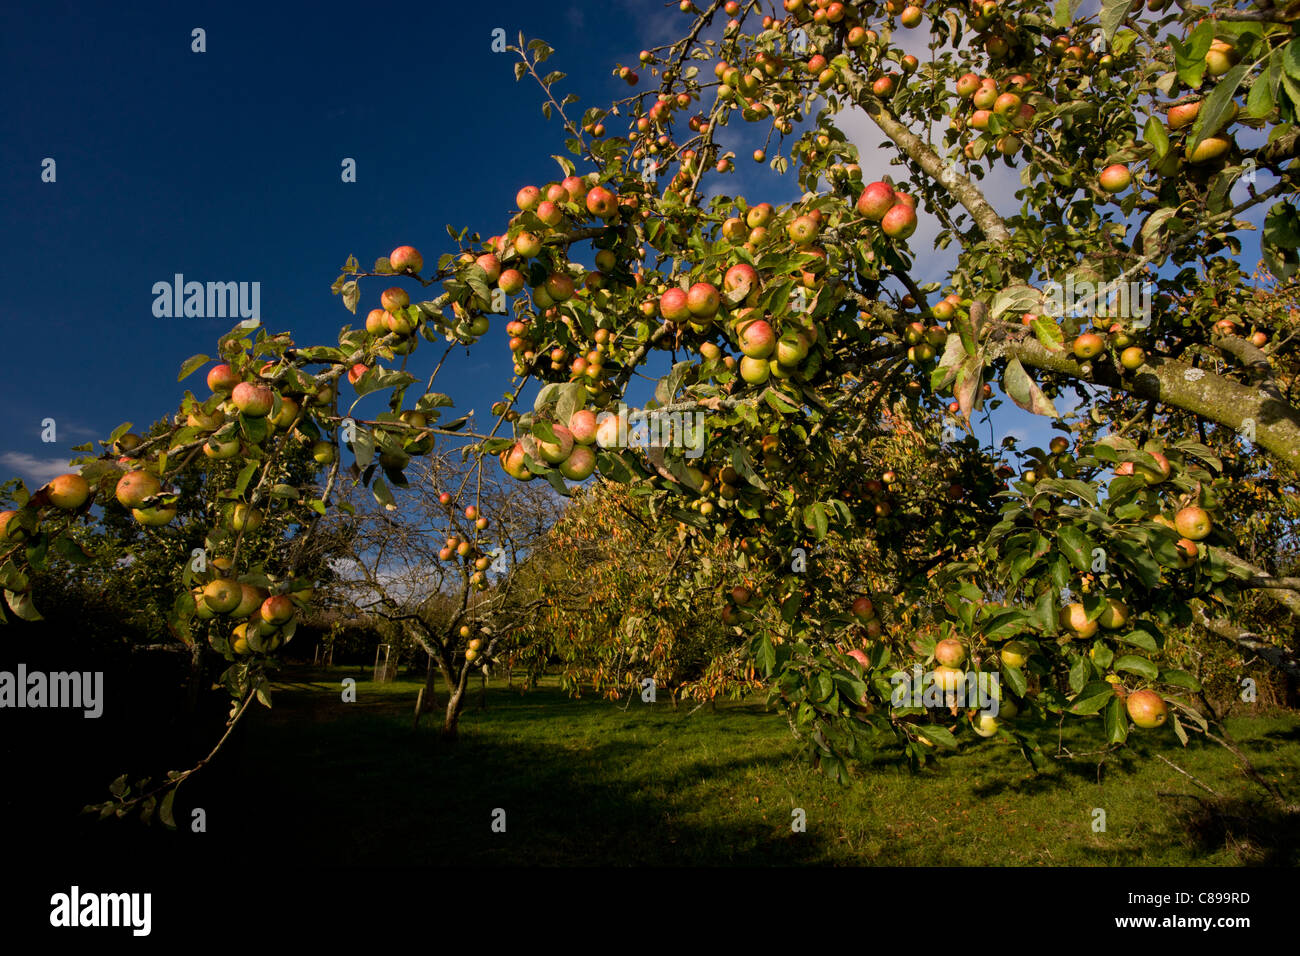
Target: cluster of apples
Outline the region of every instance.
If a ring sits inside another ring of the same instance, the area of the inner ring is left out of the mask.
[[[1023,146],[1023,134],[1032,123],[1037,110],[1024,98],[1033,88],[1033,81],[1024,74],[1013,74],[1000,83],[990,76],[981,77],[974,73],[966,73],[956,81],[955,92],[968,106],[968,111],[954,116],[950,123],[955,130],[962,131],[968,128],[980,132],[980,138],[966,140],[963,146],[963,153],[967,160],[977,159],[985,147],[977,145],[982,140],[989,141],[1000,154],[1010,157],[1017,155]]]
[[[22,509],[0,511],[0,542],[23,543],[38,531],[41,511],[52,508],[59,512],[74,513],[83,510],[90,498],[92,489],[88,481],[80,474],[68,473],[54,478],[32,495]]]
[[[295,617],[297,609],[310,603],[313,590],[309,587],[301,587],[291,592],[272,594],[260,587],[230,578],[232,564],[228,558],[218,557],[212,561],[210,581],[192,590],[195,606],[195,618],[208,621],[218,616],[241,622],[233,628],[229,642],[231,650],[237,655],[274,652],[293,635],[293,627],[289,626]]]
[[[443,547],[438,551],[438,560],[445,562],[456,560],[473,567],[469,580],[470,586],[478,590],[483,590],[488,586],[487,571],[491,564],[491,558],[480,549],[476,541],[471,541],[456,534],[447,537]],[[465,510],[465,515],[478,531],[486,530],[489,523],[488,519],[480,514],[476,506],[470,505]],[[445,505],[451,505],[451,495],[445,492],[439,495],[439,501]]]
[[[749,613],[746,608],[760,595],[752,583],[733,587],[726,595],[727,599],[720,614],[720,619],[724,626],[731,627],[741,626],[742,622],[747,618]]]
[[[364,327],[370,335],[380,338],[394,337],[393,341],[386,341],[384,345],[396,355],[409,354],[416,346],[423,316],[418,306],[413,306],[408,292],[399,285],[383,290],[380,296],[380,308],[371,309],[367,314]],[[394,274],[409,274],[418,277],[424,265],[422,253],[410,245],[403,245],[394,249],[387,258],[388,269]],[[488,327],[484,316],[482,322],[475,322],[457,331],[465,336],[486,334]],[[348,373],[355,385],[355,368]]]
[[[617,445],[618,417],[611,414],[598,424],[596,413],[590,409],[580,409],[572,413],[567,423],[547,421],[552,437],[539,437],[533,433],[533,426],[540,422],[531,415],[522,416],[518,422],[519,437],[513,445],[500,453],[499,460],[505,473],[516,480],[529,481],[536,475],[528,465],[541,466],[543,473],[553,467],[565,478],[574,481],[584,481],[596,470],[596,455],[592,446],[599,442],[602,448]]]

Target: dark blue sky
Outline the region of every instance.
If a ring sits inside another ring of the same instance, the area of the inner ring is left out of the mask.
[[[520,185],[559,178],[551,153],[563,153],[561,130],[541,116],[538,86],[514,81],[511,54],[491,53],[491,30],[544,38],[558,50],[548,65],[570,74],[565,87],[580,93],[579,110],[628,92],[609,72],[615,60],[631,62],[643,44],[685,18],[656,4],[406,4],[366,8],[341,4],[54,4],[10,8],[1,47],[7,117],[0,148],[1,255],[9,267],[0,309],[9,359],[0,394],[9,426],[0,447],[0,471],[31,475],[78,443],[105,436],[124,419],[143,426],[174,409],[186,385],[206,395],[200,374],[177,384],[178,365],[194,353],[214,354],[216,339],[235,323],[221,319],[154,318],[152,286],[182,272],[189,281],[260,281],[263,322],[274,330],[291,329],[297,341],[333,343],[349,315],[329,287],[349,253],[368,264],[400,243],[416,244],[431,262],[449,247],[445,224],[467,225],[486,234],[501,231]],[[509,382],[510,358],[499,327],[470,357],[462,351],[441,389],[456,397],[458,410],[485,409]],[[42,444],[40,422],[48,416],[58,422],[58,443]],[[205,28],[207,53],[191,53],[191,29]],[[358,312],[376,306],[381,284],[372,279]],[[344,157],[357,160],[357,183],[339,179]],[[42,161],[57,162],[57,182],[41,182]],[[415,368],[430,369],[435,348],[425,344]],[[637,13],[662,19],[639,29]]]

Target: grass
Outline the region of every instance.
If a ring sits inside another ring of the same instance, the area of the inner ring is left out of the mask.
[[[191,792],[251,836],[261,833],[294,859],[325,864],[598,864],[1055,865],[1059,866],[1295,864],[1300,857],[1300,817],[1264,807],[1226,749],[1194,742],[1184,751],[1170,730],[1134,734],[1126,751],[1098,767],[1094,759],[1058,763],[1036,776],[1009,745],[979,741],[915,775],[887,763],[869,768],[848,788],[832,782],[799,760],[800,749],[783,718],[754,702],[720,704],[715,712],[633,701],[630,705],[564,695],[553,680],[526,694],[494,685],[481,711],[475,689],[456,744],[439,740],[440,714],[429,714],[411,731],[417,680],[357,684],[357,703],[342,703],[340,681],[355,670],[291,672],[276,690],[273,710],[252,713],[242,735]],[[1300,764],[1300,718],[1291,715],[1231,720],[1228,727],[1260,770],[1292,797]],[[1220,794],[1216,801],[1154,755],[1160,752]],[[1077,728],[1064,741],[1075,751],[1097,749]],[[505,809],[506,833],[491,832],[493,808]],[[793,809],[806,812],[807,832],[791,832]],[[1105,810],[1105,832],[1093,830],[1094,810]],[[1046,749],[1055,750],[1054,727],[1039,736]]]

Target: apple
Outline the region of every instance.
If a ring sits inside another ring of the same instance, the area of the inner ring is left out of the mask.
[[[692,316],[688,305],[688,295],[686,291],[677,287],[671,287],[662,294],[659,301],[659,310],[662,317],[667,321],[680,322],[687,320]]]
[[[260,588],[244,583],[239,583],[241,597],[239,604],[228,613],[233,617],[247,617],[259,609],[266,596]]]
[[[1167,116],[1167,125],[1170,130],[1177,130],[1192,124],[1198,115],[1201,105],[1200,101],[1177,105],[1169,108]]]
[[[365,325],[366,331],[373,335],[383,335],[388,332],[387,323],[387,319],[388,313],[382,309],[372,309],[367,315]]]
[[[1205,54],[1206,74],[1211,77],[1221,76],[1229,71],[1237,60],[1234,47],[1229,43],[1220,39],[1214,39],[1211,44],[1209,51]]]
[[[406,308],[410,303],[409,294],[403,289],[399,287],[392,287],[382,292],[380,298],[381,306],[390,314]]]
[[[369,370],[369,366],[362,363],[356,363],[347,371],[347,377],[350,384],[355,385],[364,375]]]
[[[1128,167],[1122,164],[1111,164],[1103,169],[1098,178],[1099,185],[1105,191],[1111,193],[1117,193],[1127,189],[1131,182],[1132,177]]]
[[[1153,485],[1158,484],[1169,478],[1171,471],[1171,466],[1167,458],[1159,452],[1148,452],[1156,461],[1155,469],[1142,464],[1134,464],[1134,473],[1140,476],[1147,485]]]
[[[782,334],[776,345],[775,354],[779,364],[791,367],[799,365],[808,356],[808,346],[804,337],[793,330],[789,330]]]
[[[771,370],[769,363],[766,359],[762,359],[749,356],[743,356],[739,364],[740,377],[747,383],[753,385],[763,384],[770,378]]]
[[[418,274],[423,266],[423,257],[413,246],[404,245],[396,248],[391,252],[389,258],[390,264],[395,272],[408,272]]]
[[[260,606],[260,616],[263,621],[274,626],[280,626],[289,621],[294,613],[294,606],[292,600],[286,595],[276,595],[267,598]]]
[[[136,521],[143,525],[151,527],[161,526],[170,522],[175,516],[178,510],[174,507],[160,507],[132,509],[132,514]]]
[[[972,97],[981,87],[980,79],[975,73],[966,73],[957,80],[955,87],[957,95],[964,99]]]
[[[1055,455],[1060,455],[1065,453],[1069,448],[1069,441],[1061,435],[1053,438],[1049,444],[1049,451]]]
[[[1073,342],[1073,354],[1080,359],[1086,361],[1100,354],[1104,349],[1105,344],[1101,336],[1094,333],[1085,333],[1078,336]]]
[[[807,215],[802,215],[791,221],[787,228],[787,236],[799,246],[807,245],[815,240],[820,230],[820,223],[814,217]]]
[[[1127,626],[1131,619],[1131,612],[1125,604],[1114,598],[1108,598],[1105,606],[1098,620],[1102,628],[1109,630],[1118,630]]]
[[[620,434],[626,434],[628,426],[628,419],[626,415],[617,415],[606,411],[598,417],[596,444],[602,448],[620,447]]]
[[[738,330],[738,340],[741,351],[744,355],[754,359],[769,359],[777,347],[774,330],[766,320],[760,319],[754,319],[744,323]]]
[[[209,371],[207,378],[207,385],[213,393],[229,393],[241,380],[240,376],[227,364],[218,364]]]
[[[68,473],[56,477],[47,484],[47,493],[50,501],[54,506],[63,510],[75,510],[81,507],[90,496],[90,487],[88,483],[80,474]]]
[[[209,438],[203,445],[203,454],[215,461],[224,461],[229,458],[233,458],[239,454],[239,438],[232,438],[226,441],[218,441],[214,438]]]
[[[137,448],[142,444],[143,440],[140,436],[133,433],[126,433],[114,442],[112,446],[113,454],[122,455]]]
[[[1222,156],[1232,147],[1231,139],[1219,136],[1204,138],[1193,150],[1186,153],[1186,158],[1189,163],[1198,164],[1209,162]]]
[[[544,287],[547,293],[556,304],[566,301],[572,297],[575,291],[574,281],[570,276],[560,273],[552,273],[547,277]]]
[[[868,185],[859,197],[856,206],[858,214],[874,221],[881,221],[888,212],[895,204],[894,189],[888,182],[878,181]]]
[[[1145,362],[1146,354],[1142,348],[1135,346],[1131,346],[1124,349],[1120,356],[1121,365],[1126,369],[1131,371],[1137,369]]]
[[[1194,541],[1200,541],[1207,537],[1212,529],[1212,524],[1210,516],[1204,509],[1194,506],[1182,508],[1174,517],[1176,531],[1184,538]]]
[[[934,653],[935,659],[939,664],[949,667],[957,667],[965,660],[966,652],[961,642],[954,639],[945,639],[938,642]]]
[[[538,439],[538,454],[547,464],[557,465],[568,457],[574,445],[573,435],[566,426],[552,423],[551,428],[556,439],[553,443]]]
[[[502,271],[497,281],[498,288],[510,295],[517,294],[522,291],[526,284],[524,275],[518,270],[513,268]]]
[[[568,428],[573,437],[574,442],[580,445],[590,445],[595,443],[598,425],[595,412],[589,409],[581,409],[573,413],[568,424]]]
[[[272,391],[269,387],[248,382],[241,382],[232,390],[232,401],[242,414],[250,418],[265,417],[273,408],[274,396]]]
[[[729,301],[746,301],[752,296],[757,296],[759,289],[759,282],[757,273],[753,266],[746,263],[739,263],[730,267],[724,275],[723,288],[729,297]]]
[[[260,527],[264,519],[263,512],[244,503],[238,503],[233,509],[231,515],[231,526],[237,532],[246,530],[253,531]]]
[[[594,473],[596,466],[596,460],[595,453],[592,448],[586,445],[573,445],[568,455],[559,465],[559,471],[564,477],[574,481],[582,481],[588,478]]]
[[[589,191],[586,196],[586,207],[591,214],[602,219],[609,219],[617,215],[618,205],[615,195],[609,190],[602,186],[596,186]]]
[[[332,464],[336,458],[336,451],[335,447],[332,443],[322,440],[314,443],[311,450],[312,458],[319,464],[325,465]]]
[[[1082,603],[1073,603],[1061,609],[1059,617],[1060,626],[1073,632],[1074,637],[1086,639],[1093,636],[1098,630],[1098,623],[1094,620],[1088,620],[1087,613]]]
[[[899,21],[902,26],[908,28],[913,28],[917,26],[921,23],[923,16],[921,7],[914,5],[907,5],[902,11],[899,16]]]
[[[954,692],[962,685],[965,675],[961,669],[944,665],[940,665],[932,671],[935,686],[945,693]]]
[[[148,498],[159,493],[161,489],[161,484],[158,478],[144,471],[133,471],[127,473],[120,478],[115,489],[115,495],[120,504],[127,508],[138,508]]]
[[[1032,652],[1031,648],[1023,642],[1013,640],[1006,643],[1002,648],[1000,654],[1002,663],[1009,667],[1020,668],[1024,666]]]
[[[712,318],[717,312],[720,306],[720,297],[717,288],[710,283],[700,282],[691,286],[686,295],[686,305],[691,315],[697,318]]]
[[[895,89],[895,78],[892,74],[886,73],[875,80],[872,85],[872,91],[877,97],[886,98],[892,95]]]
[[[851,613],[859,622],[864,623],[874,618],[875,614],[873,605],[870,599],[865,596],[859,596],[853,602],[851,606]]]
[[[526,232],[522,232],[515,238],[514,247],[517,254],[525,258],[532,258],[537,256],[541,250],[541,241],[536,235]]]
[[[210,610],[217,614],[226,614],[236,609],[243,599],[243,592],[239,583],[228,579],[219,578],[207,584],[203,589],[204,602]]]
[[[917,226],[917,217],[913,207],[903,202],[898,202],[886,212],[881,222],[882,231],[889,237],[897,239],[906,239],[913,234]]]
[[[870,667],[870,661],[866,653],[858,649],[853,649],[848,652],[848,656],[852,658],[864,667]]]
[[[1167,705],[1160,695],[1148,688],[1131,693],[1126,700],[1126,707],[1129,715],[1135,725],[1144,729],[1157,728],[1166,722],[1168,715]]]
[[[997,734],[999,726],[999,722],[997,718],[991,715],[979,711],[973,719],[971,723],[972,728],[977,735],[984,738],[989,738]]]
[[[745,222],[750,229],[768,226],[774,215],[774,208],[771,204],[764,202],[751,207],[746,214]]]

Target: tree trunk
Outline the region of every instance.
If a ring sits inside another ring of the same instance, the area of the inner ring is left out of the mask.
[[[191,648],[191,657],[187,699],[187,712],[191,717],[196,713],[202,688],[204,684],[203,676],[204,674],[203,649],[202,645],[196,642]]]
[[[439,669],[432,654],[430,654],[427,669],[422,712],[431,712],[435,706],[435,689],[436,677],[439,673]]]
[[[445,718],[441,736],[445,741],[455,741],[458,737],[458,720],[462,706],[464,692],[463,688],[459,687],[452,692],[447,705]]]

